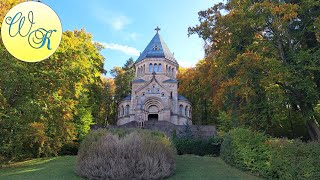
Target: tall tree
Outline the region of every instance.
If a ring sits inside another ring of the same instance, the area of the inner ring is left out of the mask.
[[[111,74],[114,78],[115,89],[114,102],[114,107],[113,107],[117,112],[117,107],[120,101],[126,96],[131,94],[131,83],[133,80],[135,75],[135,71],[134,66],[133,67],[134,62],[133,58],[131,58],[126,61],[126,63],[122,66],[124,67],[115,67],[111,70]],[[116,116],[114,116],[114,119],[112,123],[116,123]]]
[[[80,139],[88,132],[90,124],[92,124],[94,115],[92,111],[92,104],[95,100],[92,91],[92,87],[102,85],[101,76],[104,71],[103,66],[104,58],[100,55],[99,50],[101,46],[92,42],[92,36],[83,30],[77,30],[73,31],[67,31],[63,33],[61,44],[55,53],[46,60],[36,63],[30,63],[22,62],[14,58],[5,48],[0,39],[0,147],[0,159],[14,160],[29,157],[34,157],[56,155],[64,144],[76,140]],[[19,1],[1,1],[0,20],[12,6]]]
[[[226,4],[220,3],[205,11],[199,12],[200,25],[189,28],[189,34],[198,34],[206,43],[206,59],[217,64],[217,83],[215,87],[217,90],[214,99],[215,105],[220,112],[227,112],[232,119],[239,124],[251,126],[256,129],[264,130],[275,135],[290,135],[295,138],[304,134],[294,127],[304,123],[311,139],[320,140],[319,124],[315,114],[315,108],[319,101],[319,61],[317,60],[320,44],[317,38],[319,34],[319,28],[320,2],[315,0],[286,0],[282,1],[274,0],[269,1],[263,0],[230,0]],[[282,134],[281,131],[289,131]]]
[[[192,68],[185,68],[179,67],[179,73],[177,74],[177,78],[179,81],[179,85],[178,89],[179,93],[184,95],[191,101],[192,105],[192,115],[193,123],[198,124],[216,124],[216,114],[213,104],[213,97],[214,91],[213,84],[215,76],[211,73],[216,71],[210,71],[216,67],[210,62],[205,60],[201,60],[201,61],[197,63],[196,67]]]

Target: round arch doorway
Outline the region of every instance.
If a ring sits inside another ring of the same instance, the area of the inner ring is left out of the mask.
[[[148,109],[148,121],[158,121],[159,117],[159,116],[158,114],[159,110],[158,106],[154,105],[151,105]]]
[[[148,121],[158,121],[158,114],[149,114],[148,117]]]

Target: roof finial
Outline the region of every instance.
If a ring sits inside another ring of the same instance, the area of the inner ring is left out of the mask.
[[[157,26],[155,29],[157,32],[158,33],[161,29]]]

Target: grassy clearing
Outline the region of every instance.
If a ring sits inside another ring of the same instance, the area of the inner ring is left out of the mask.
[[[17,180],[21,179],[28,180],[39,180],[48,179],[71,180],[82,179],[74,173],[75,156],[64,156],[62,157],[49,158],[41,159],[35,159],[14,164],[9,167],[7,167],[0,169],[0,179],[5,180]],[[182,179],[184,180],[205,179],[258,179],[258,178],[247,174],[241,171],[229,166],[223,162],[220,158],[212,157],[203,157],[190,155],[177,156],[177,167],[175,175],[169,178],[169,180]]]

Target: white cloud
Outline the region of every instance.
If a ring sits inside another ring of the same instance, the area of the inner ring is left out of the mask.
[[[117,30],[121,30],[125,27],[124,26],[129,24],[130,22],[130,20],[125,16],[120,16],[116,17],[110,20],[110,24],[112,25],[113,29]]]
[[[139,36],[140,35],[134,32],[132,33],[131,33],[128,35],[130,39],[135,41],[135,39],[136,41]]]
[[[114,30],[119,31],[125,28],[125,26],[131,24],[131,19],[128,17],[119,12],[116,12],[112,10],[103,8],[104,7],[100,7],[97,5],[91,5],[92,12],[96,19],[102,23],[108,26],[111,26]]]
[[[140,55],[140,51],[133,47],[130,47],[126,45],[122,45],[114,43],[101,43],[100,41],[100,45],[101,44],[107,49],[119,51],[124,53],[128,55],[134,56],[138,56]]]

